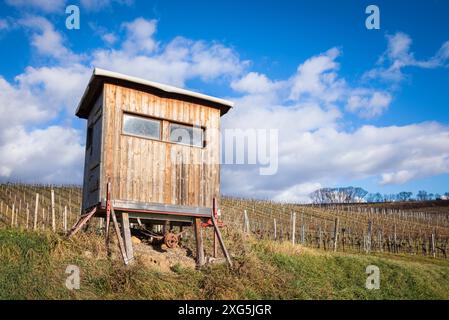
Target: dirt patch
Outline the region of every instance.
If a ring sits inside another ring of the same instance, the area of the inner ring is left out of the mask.
[[[178,265],[184,268],[195,269],[195,261],[194,257],[190,254],[189,250],[185,248],[179,248],[169,249],[164,246],[154,245],[148,244],[141,242],[133,245],[134,251],[136,258],[140,261],[146,266],[151,267],[155,267],[163,272],[171,272],[174,266]]]

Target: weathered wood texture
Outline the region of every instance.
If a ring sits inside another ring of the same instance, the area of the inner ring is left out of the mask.
[[[83,198],[83,210],[84,210],[98,204],[101,194],[101,190],[105,189],[101,182],[102,159],[103,155],[103,137],[102,139],[103,133],[102,129],[103,127],[103,113],[104,99],[102,93],[96,101],[88,118],[87,124],[86,147],[85,156]],[[92,132],[89,134],[89,129]]]
[[[103,91],[103,114],[102,139],[103,149],[101,163],[100,179],[100,200],[105,197],[101,186],[109,180],[112,184],[113,199],[121,201],[135,201],[145,203],[155,203],[212,208],[212,199],[219,196],[220,170],[219,172],[220,138],[218,134],[220,126],[220,110],[203,105],[176,99],[162,97],[146,92],[113,84],[105,83]],[[161,141],[127,135],[122,132],[123,112],[161,119]],[[206,143],[203,148],[177,144],[169,142],[169,122],[205,127]],[[86,166],[89,166],[87,156],[86,150]]]

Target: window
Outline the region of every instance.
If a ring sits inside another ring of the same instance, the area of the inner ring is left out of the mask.
[[[190,145],[194,146],[203,147],[204,143],[204,139],[203,128],[173,123],[170,123],[170,141],[177,143]]]
[[[160,139],[160,126],[161,124],[159,120],[130,115],[128,114],[124,114],[123,119],[123,132],[127,134],[148,138],[155,139]]]
[[[92,155],[92,151],[93,137],[93,127],[89,127],[87,131],[86,148],[88,151],[90,148],[90,155]]]

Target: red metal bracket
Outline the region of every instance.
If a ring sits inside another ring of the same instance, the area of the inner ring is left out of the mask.
[[[218,227],[222,227],[226,224],[223,221],[218,219],[218,212],[216,202],[216,198],[213,198],[213,209],[212,207],[213,217],[214,217]],[[211,218],[210,218],[206,221],[208,222],[202,222],[201,225],[203,227],[212,227],[214,226],[213,222]]]

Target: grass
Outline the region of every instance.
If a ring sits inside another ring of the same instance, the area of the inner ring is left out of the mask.
[[[171,272],[162,273],[157,269],[145,266],[139,260],[131,267],[123,267],[116,251],[110,259],[104,250],[104,239],[94,234],[80,234],[69,240],[51,233],[22,231],[17,229],[0,229],[0,299],[449,299],[449,261],[422,257],[380,254],[371,255],[340,253],[330,253],[294,246],[289,243],[250,240],[230,247],[234,257],[235,267],[231,270],[224,265],[216,265],[199,270],[186,269],[181,265],[174,266]],[[81,269],[81,284],[79,290],[69,290],[64,286],[67,275],[64,270],[71,263]],[[381,285],[379,290],[366,290],[365,285],[366,278],[365,269],[370,263],[380,268]]]

